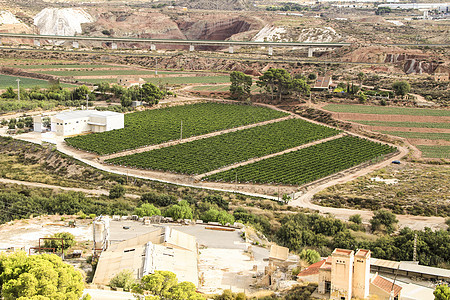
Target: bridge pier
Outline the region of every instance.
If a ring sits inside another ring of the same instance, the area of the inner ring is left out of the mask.
[[[195,50],[194,45],[190,44],[192,45],[189,45],[189,51],[192,52]]]
[[[235,53],[234,52],[233,46],[230,45],[229,48],[228,52],[231,54]]]
[[[72,46],[73,48],[78,49],[79,47],[79,42],[77,41],[73,41]]]
[[[40,40],[38,39],[34,39],[34,46],[39,47],[41,46]]]
[[[113,42],[111,45],[111,49],[113,50],[117,50],[118,46],[117,48],[117,43]]]
[[[315,49],[311,47],[309,47],[308,50],[308,57],[313,57],[313,54]]]
[[[150,46],[150,50],[153,51],[157,50],[156,49],[156,45],[155,44],[151,44]]]
[[[273,47],[271,46],[269,46],[268,51],[268,55],[271,56],[273,55]]]

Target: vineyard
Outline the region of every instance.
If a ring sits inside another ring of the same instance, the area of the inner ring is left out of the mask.
[[[290,119],[288,120],[228,133],[173,146],[111,159],[106,162],[110,163],[148,169],[168,171],[187,174],[202,174],[229,165],[278,152],[314,141],[319,140],[338,134],[337,130],[298,119]]]
[[[215,174],[204,178],[205,180],[216,181],[234,182],[237,176],[238,182],[244,183],[301,185],[327,176],[377,158],[384,155],[395,151],[396,148],[386,145],[351,136],[344,137],[301,149],[297,151],[270,158]]]
[[[143,111],[125,115],[125,128],[106,132],[66,138],[67,144],[76,148],[100,154],[109,154],[140,147],[148,145],[154,145],[173,140],[179,139],[181,134],[181,128],[183,138],[200,135],[212,132],[246,125],[283,117],[287,115],[286,113],[262,107],[243,105],[238,105],[218,103],[201,103],[192,105],[176,106],[167,108]]]

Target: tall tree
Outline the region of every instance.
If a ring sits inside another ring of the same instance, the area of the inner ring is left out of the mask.
[[[404,97],[406,95],[410,92],[411,88],[410,84],[406,81],[397,81],[393,83],[392,87],[396,95]]]
[[[71,300],[76,300],[80,298],[84,289],[83,278],[80,272],[76,271],[73,266],[65,263],[58,256],[46,254],[29,256],[24,252],[16,252],[9,254],[0,253],[0,293],[4,300],[18,299],[23,300],[27,299],[54,300],[52,299]]]
[[[249,98],[251,94],[251,88],[253,81],[252,82],[252,77],[241,72],[237,71],[234,71],[230,73],[230,82],[231,80],[230,91],[231,95],[234,99],[241,100],[245,100]]]

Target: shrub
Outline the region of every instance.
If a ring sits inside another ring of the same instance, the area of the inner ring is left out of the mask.
[[[152,204],[146,203],[144,203],[139,207],[135,209],[134,214],[139,216],[140,217],[157,215],[161,215],[161,211]]]
[[[49,237],[53,238],[57,238],[59,239],[57,240],[44,240],[44,247],[47,248],[55,248],[55,251],[59,252],[60,251],[61,251],[62,246],[62,242],[60,239],[62,238],[64,242],[64,250],[66,250],[73,246],[75,243],[75,237],[71,233],[65,232],[59,232]]]
[[[113,288],[123,288],[125,291],[129,291],[131,288],[136,282],[135,277],[134,279],[133,271],[129,270],[126,270],[119,273],[110,280],[109,286]]]
[[[316,262],[320,261],[320,255],[317,251],[310,249],[303,249],[300,254],[299,257],[300,259],[304,260],[310,264],[316,263]]]
[[[109,198],[112,199],[116,199],[124,196],[125,194],[125,189],[122,185],[118,184],[114,186],[113,186],[110,191],[109,194]]]
[[[360,214],[354,214],[356,215],[352,215],[349,219],[349,221],[350,221],[356,224],[360,224],[362,223],[362,219]]]

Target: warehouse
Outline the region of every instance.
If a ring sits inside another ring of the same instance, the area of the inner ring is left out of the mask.
[[[86,110],[78,110],[74,111],[62,112],[51,117],[51,131],[56,133],[59,136],[69,136],[89,132],[102,132],[116,129],[120,129],[124,127],[124,115],[120,113],[108,111]],[[42,123],[42,116],[34,117],[34,131],[42,132],[43,128]]]

